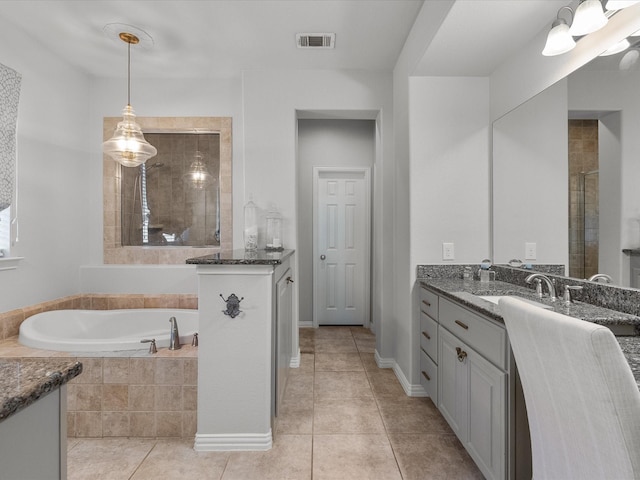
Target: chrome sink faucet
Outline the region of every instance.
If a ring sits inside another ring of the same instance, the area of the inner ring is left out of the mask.
[[[545,275],[540,273],[535,273],[526,277],[525,282],[529,284],[533,281],[537,279],[542,281],[547,287],[551,301],[554,302],[557,300],[554,283]]]
[[[176,350],[181,348],[179,335],[177,322],[175,317],[171,317],[169,321],[171,325],[170,326],[170,331],[169,350]]]
[[[591,276],[586,280],[591,281],[596,281],[602,280],[606,283],[611,283],[612,279],[609,275],[601,273],[598,273]]]

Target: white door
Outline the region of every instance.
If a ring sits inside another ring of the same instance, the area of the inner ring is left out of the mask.
[[[314,175],[314,325],[369,325],[370,263],[370,177],[368,168],[343,169],[315,167]]]

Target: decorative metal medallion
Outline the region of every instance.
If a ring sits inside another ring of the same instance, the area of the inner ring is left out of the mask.
[[[233,293],[225,300],[221,293],[220,296],[226,304],[226,310],[222,310],[224,314],[233,318],[234,318],[243,312],[240,309],[240,303],[245,297],[239,298]]]

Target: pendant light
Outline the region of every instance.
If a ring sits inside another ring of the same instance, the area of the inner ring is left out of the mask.
[[[204,189],[212,183],[212,175],[207,170],[205,165],[202,160],[204,155],[200,151],[196,151],[194,156],[195,158],[194,162],[190,164],[189,170],[183,176],[183,180],[192,188],[200,190]]]
[[[135,167],[141,165],[149,159],[157,154],[157,149],[147,142],[144,137],[140,126],[135,120],[135,115],[130,103],[130,88],[131,78],[130,71],[131,63],[130,59],[131,45],[135,45],[139,43],[139,39],[136,35],[126,32],[121,32],[118,37],[128,45],[128,79],[127,104],[123,111],[123,120],[117,124],[113,137],[103,143],[103,152],[117,162],[126,167]]]
[[[570,30],[571,36],[583,36],[598,30],[606,25],[608,20],[604,13],[604,11],[600,0],[581,0],[581,2],[576,9],[573,21]]]
[[[570,32],[570,27],[564,19],[560,17],[560,14],[563,9],[567,9],[573,15],[573,11],[569,6],[564,6],[558,10],[557,17],[552,24],[552,27],[547,37],[546,43],[542,53],[545,56],[553,56],[565,53],[573,49],[576,44]]]
[[[194,160],[191,164],[187,172],[183,176],[183,181],[192,188],[199,190],[201,190],[207,187],[212,183],[213,179],[212,175],[208,171],[203,161],[204,155],[198,150],[198,138],[196,135],[196,151],[194,155]]]

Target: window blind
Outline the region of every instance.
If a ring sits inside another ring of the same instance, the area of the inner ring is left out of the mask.
[[[15,187],[16,157],[16,129],[21,80],[21,75],[14,70],[0,63],[0,211],[4,210],[10,206],[14,197]]]

